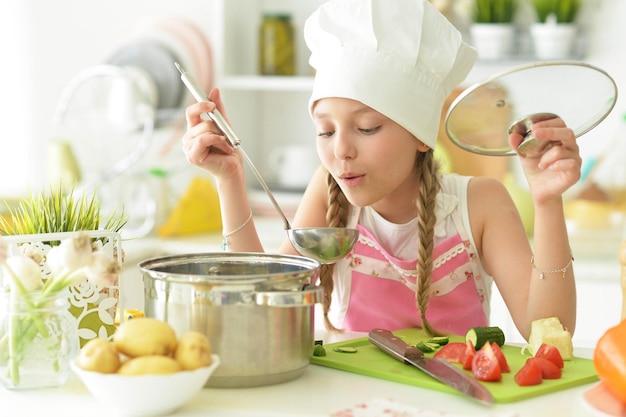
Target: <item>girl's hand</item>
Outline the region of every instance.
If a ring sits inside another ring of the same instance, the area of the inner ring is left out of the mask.
[[[542,204],[556,198],[560,199],[562,194],[579,180],[581,173],[581,166],[582,162],[574,133],[571,129],[567,127],[562,119],[556,118],[535,123],[531,128],[532,133],[536,140],[542,142],[553,142],[544,153],[537,157],[527,157],[519,156],[535,204]],[[512,133],[509,137],[509,143],[515,150],[524,139],[519,133]]]
[[[223,103],[218,88],[211,90],[209,97],[209,101],[192,104],[186,110],[187,129],[182,139],[183,150],[189,163],[205,170],[216,177],[221,177],[243,173],[243,162],[240,153],[236,151],[214,122],[208,118],[207,113],[217,109],[226,117]]]

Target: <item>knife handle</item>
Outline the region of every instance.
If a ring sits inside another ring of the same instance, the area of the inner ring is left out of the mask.
[[[383,329],[373,329],[368,333],[368,338],[371,343],[380,348],[401,362],[408,363],[405,359],[419,359],[423,357],[423,353],[419,349],[408,344],[401,339],[395,336],[391,331]]]

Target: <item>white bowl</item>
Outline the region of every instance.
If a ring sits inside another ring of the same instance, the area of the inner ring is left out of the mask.
[[[202,389],[212,373],[219,366],[220,362],[218,355],[212,355],[212,365],[191,371],[182,371],[172,374],[127,376],[115,374],[106,374],[83,370],[72,362],[71,367],[94,397],[119,415],[137,417],[154,416],[168,414],[179,408],[194,396]]]

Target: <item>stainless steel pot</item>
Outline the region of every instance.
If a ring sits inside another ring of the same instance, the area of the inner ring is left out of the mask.
[[[322,301],[322,289],[311,285],[319,273],[320,264],[315,260],[303,257],[257,253],[222,253],[178,255],[151,259],[140,262],[139,267],[143,274],[145,291],[145,315],[169,322],[179,334],[192,330],[205,333],[211,342],[214,353],[220,355],[221,364],[209,380],[206,386],[217,387],[247,387],[273,384],[295,379],[305,371],[314,346],[314,304]]]

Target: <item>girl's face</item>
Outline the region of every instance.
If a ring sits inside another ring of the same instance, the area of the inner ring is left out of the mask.
[[[415,163],[417,152],[429,150],[405,129],[385,116],[360,102],[344,98],[325,98],[318,101],[314,107],[313,118],[317,135],[317,149],[321,161],[333,176],[352,205],[360,206],[371,206],[390,221],[404,221],[401,209],[410,209],[413,216],[418,185],[415,173]]]

